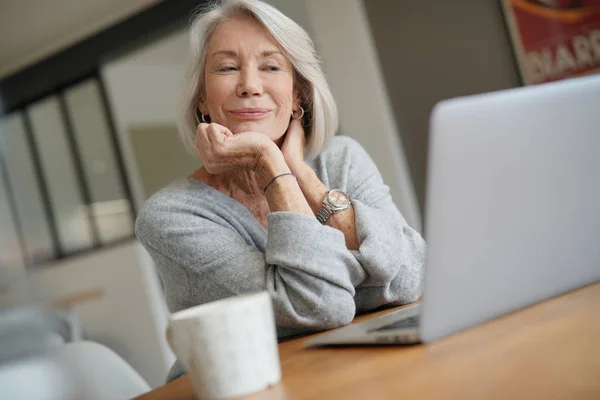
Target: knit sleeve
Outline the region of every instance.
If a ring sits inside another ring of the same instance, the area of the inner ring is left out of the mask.
[[[351,252],[367,273],[367,278],[356,287],[355,301],[358,312],[368,311],[385,304],[398,305],[409,303],[418,299],[422,290],[422,284],[425,243],[420,234],[409,226],[392,200],[388,186],[384,184],[381,175],[371,158],[358,142],[348,137],[340,137],[337,142],[342,142],[343,153],[335,155],[334,163],[346,166],[332,178],[338,181],[344,186],[353,203],[357,236],[360,249]]]
[[[365,273],[357,259],[346,249],[344,235],[338,230],[322,225],[314,218],[291,212],[273,212],[268,215],[268,238],[265,253],[245,240],[239,233],[219,221],[214,221],[185,211],[183,206],[171,206],[167,204],[148,202],[138,217],[136,223],[136,235],[154,259],[163,281],[169,308],[173,311],[240,294],[268,290],[272,297],[279,336],[333,328],[350,323],[355,315],[354,288],[353,282],[363,281]]]

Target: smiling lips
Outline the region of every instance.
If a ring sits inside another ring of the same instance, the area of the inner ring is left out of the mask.
[[[242,109],[237,109],[229,111],[234,115],[239,118],[248,119],[259,119],[267,115],[272,110],[260,108],[244,108]]]

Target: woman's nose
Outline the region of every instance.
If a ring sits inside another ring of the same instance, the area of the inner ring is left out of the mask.
[[[259,96],[262,95],[263,91],[262,83],[258,74],[256,71],[249,71],[247,70],[240,74],[240,78],[238,83],[237,92],[238,96],[243,97]]]

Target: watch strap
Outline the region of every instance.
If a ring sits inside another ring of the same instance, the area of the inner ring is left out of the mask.
[[[333,213],[333,211],[325,204],[323,204],[320,209],[316,215],[317,220],[322,224],[325,224],[326,222]]]

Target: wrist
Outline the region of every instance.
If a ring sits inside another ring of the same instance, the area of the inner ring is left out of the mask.
[[[307,163],[304,162],[291,170],[296,176],[298,184],[314,214],[315,214],[319,211],[328,189],[320,180],[315,172]]]
[[[299,163],[292,165],[288,165],[290,169],[296,176],[300,185],[306,184],[312,180],[316,175],[313,169],[305,162],[303,161]]]
[[[273,148],[269,148],[264,151],[262,155],[261,160],[256,171],[259,177],[260,182],[263,187],[274,177],[283,173],[292,172],[286,163],[283,155],[277,146]]]

